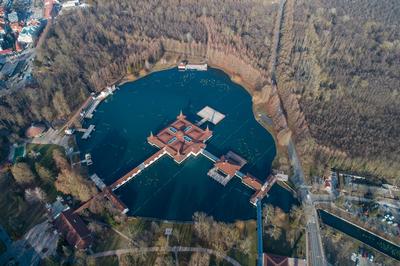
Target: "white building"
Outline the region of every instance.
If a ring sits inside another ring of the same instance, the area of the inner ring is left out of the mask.
[[[25,43],[33,43],[36,39],[38,37],[41,26],[39,25],[32,25],[30,26],[25,26],[20,33],[18,37],[18,42]]]
[[[80,1],[78,0],[70,0],[72,1],[67,1],[63,3],[62,4],[62,9],[70,9],[76,7],[80,5]]]
[[[10,23],[17,22],[18,22],[18,16],[17,12],[14,11],[8,14],[8,19]]]

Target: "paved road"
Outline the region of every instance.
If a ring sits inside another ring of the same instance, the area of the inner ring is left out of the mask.
[[[263,234],[262,217],[262,213],[261,200],[258,200],[256,204],[257,208],[257,227],[258,245],[258,259],[257,264],[258,266],[262,266],[263,252],[263,240],[262,236]]]
[[[292,139],[290,141],[288,146],[289,158],[293,167],[294,175],[292,179],[298,189],[299,198],[301,199],[305,213],[306,220],[307,250],[307,259],[308,265],[317,266],[322,266],[327,265],[325,258],[320,234],[319,221],[318,215],[315,208],[311,193],[310,193],[305,181],[304,174]]]
[[[318,216],[314,207],[312,206],[310,210],[307,210],[312,212],[311,217],[309,216],[306,227],[308,244],[309,250],[308,260],[308,264],[313,266],[326,265],[326,262],[324,257],[324,253],[320,236],[320,230],[318,220]]]
[[[235,260],[234,259],[219,252],[214,250],[198,247],[189,247],[176,246],[172,247],[168,247],[164,248],[158,247],[150,247],[138,248],[126,249],[112,250],[93,254],[89,257],[96,258],[108,256],[114,256],[114,255],[118,256],[131,253],[164,252],[171,252],[175,253],[180,252],[190,252],[205,253],[216,256],[225,260],[235,266],[240,266],[240,263]]]

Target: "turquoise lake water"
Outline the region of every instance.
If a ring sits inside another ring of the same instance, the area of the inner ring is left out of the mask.
[[[82,153],[91,152],[94,163],[90,170],[104,180],[106,184],[110,184],[138,165],[157,150],[148,144],[146,139],[150,132],[156,133],[175,120],[181,109],[191,122],[202,120],[195,114],[207,105],[226,115],[225,119],[216,125],[208,124],[215,134],[207,143],[207,149],[218,157],[231,150],[240,155],[249,162],[241,171],[248,172],[264,181],[270,172],[271,165],[276,153],[275,145],[272,137],[253,117],[251,97],[244,88],[232,82],[226,74],[219,70],[213,69],[203,72],[183,72],[173,69],[150,74],[136,81],[121,85],[119,90],[100,105],[91,120],[87,120],[85,126],[93,124],[97,127],[89,139],[77,141]],[[124,186],[116,190],[116,194],[126,203],[130,210],[129,215],[163,219],[189,221],[195,211],[201,211],[213,216],[216,220],[227,221],[256,219],[256,209],[248,201],[254,192],[242,184],[236,177],[224,187],[206,175],[213,163],[200,155],[195,158],[190,158],[180,165],[176,164],[170,157],[166,156],[145,170]],[[290,193],[275,184],[270,193],[270,197],[265,200],[288,211],[294,202]]]

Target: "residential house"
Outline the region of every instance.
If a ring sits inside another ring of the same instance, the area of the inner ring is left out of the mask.
[[[13,11],[14,12],[10,12],[8,15],[8,20],[10,23],[17,22],[18,22],[19,19],[18,16],[17,12]]]
[[[89,230],[83,221],[78,214],[74,213],[70,208],[60,214],[54,222],[57,229],[65,238],[69,244],[78,249],[85,249],[91,246],[93,239]]]
[[[18,42],[25,43],[32,43],[36,40],[39,35],[41,28],[41,26],[39,25],[33,25],[29,26],[25,26],[21,31],[18,37]]]
[[[263,253],[263,258],[262,265],[265,266],[306,266],[307,264],[305,259],[290,258],[288,257],[281,256]]]

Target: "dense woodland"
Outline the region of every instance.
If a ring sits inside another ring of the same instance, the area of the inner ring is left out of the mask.
[[[1,125],[16,131],[33,120],[52,120],[68,116],[91,92],[98,91],[118,80],[127,74],[134,74],[158,60],[165,50],[160,39],[169,39],[187,43],[207,43],[207,28],[202,18],[209,18],[208,22],[219,35],[214,44],[222,47],[226,45],[236,46],[241,53],[253,58],[254,64],[267,68],[269,56],[269,44],[272,39],[273,23],[275,6],[261,1],[176,1],[172,0],[166,1],[153,0],[149,1],[113,1],[100,0],[91,2],[92,8],[74,9],[59,16],[50,29],[43,46],[38,49],[34,73],[37,83],[37,87],[29,88],[0,100],[0,117]]]
[[[336,166],[390,177],[399,176],[399,129],[400,95],[398,86],[400,77],[400,35],[399,31],[400,15],[397,0],[371,1],[366,4],[360,0],[350,2],[342,0],[300,1],[286,0],[277,71],[279,94],[286,115],[306,164],[318,161],[317,168],[311,167],[309,174],[320,174],[328,166]],[[184,53],[192,48],[201,46],[227,52],[223,54],[208,53],[222,61],[226,60],[227,68],[236,68],[235,62],[246,62],[232,72],[243,72],[259,89],[267,85],[278,3],[258,0],[196,1],[158,0],[140,1],[90,0],[91,8],[71,10],[58,17],[51,27],[43,45],[38,48],[34,74],[37,85],[0,99],[0,126],[18,133],[32,121],[53,121],[67,118],[91,92],[98,91],[119,80],[127,74],[137,74],[142,69],[149,69],[172,45],[175,51]],[[243,60],[234,62],[232,55]],[[260,74],[253,78],[254,71]]]
[[[381,176],[394,177],[399,176],[400,170],[398,163],[400,159],[399,141],[400,137],[400,15],[399,2],[395,0],[351,1],[338,0],[332,1],[325,0],[321,1],[288,1],[279,62],[279,88],[299,98],[300,110],[304,113],[308,126],[297,132],[298,143],[303,141],[303,145],[308,147],[303,150],[306,155],[312,154],[311,161],[320,161],[322,166],[328,162],[338,167],[364,172],[371,172]]]

